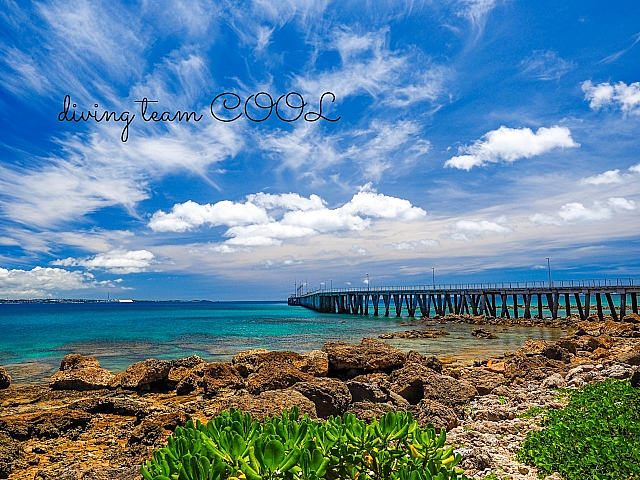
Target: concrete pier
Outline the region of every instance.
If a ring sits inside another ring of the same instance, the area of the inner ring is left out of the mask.
[[[400,317],[404,309],[409,317],[414,317],[417,310],[421,316],[457,314],[484,315],[495,317],[545,318],[544,311],[548,312],[547,317],[569,316],[577,312],[584,321],[595,310],[600,319],[604,319],[605,309],[616,322],[629,313],[638,314],[638,297],[640,293],[640,282],[629,279],[609,280],[538,282],[506,282],[491,284],[469,284],[404,287],[388,287],[318,290],[289,297],[288,305],[301,306],[324,313],[368,315],[372,306],[374,316],[383,315]]]

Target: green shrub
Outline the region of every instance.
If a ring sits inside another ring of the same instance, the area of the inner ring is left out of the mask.
[[[606,382],[588,385],[580,390],[569,393],[569,403],[564,409],[547,411],[542,423],[544,429],[530,432],[516,456],[522,462],[537,466],[541,475],[548,475],[555,471],[559,472],[564,479],[625,480],[640,479],[640,389],[632,388],[629,381],[606,380]]]
[[[223,412],[206,424],[189,422],[184,428],[178,427],[166,446],[155,451],[151,460],[141,467],[141,473],[146,480],[260,480],[286,479],[317,480],[321,479],[396,480],[457,480],[467,479],[462,470],[454,468],[461,458],[453,452],[453,447],[445,448],[446,435],[443,429],[437,434],[433,425],[421,428],[408,412],[389,412],[369,425],[348,413],[341,417],[331,417],[325,422],[308,419],[308,414],[300,419],[296,406],[289,413],[285,410],[281,417],[272,417],[261,423],[253,419],[250,414],[234,410]]]

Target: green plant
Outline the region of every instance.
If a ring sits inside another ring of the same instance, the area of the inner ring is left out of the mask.
[[[462,458],[453,453],[453,446],[445,447],[446,436],[443,429],[438,435],[431,424],[422,430],[408,412],[389,412],[369,425],[348,413],[341,417],[331,417],[325,422],[312,420],[306,415],[300,418],[296,407],[280,416],[267,419],[262,423],[253,419],[250,414],[234,410],[223,412],[206,424],[189,422],[185,427],[178,427],[166,446],[155,451],[151,460],[140,468],[145,480],[293,480],[345,479],[372,480],[460,480],[468,478],[455,466]]]
[[[505,403],[506,405],[506,397],[503,395],[502,395],[498,397],[499,402],[504,405]]]
[[[542,423],[543,430],[529,432],[525,441],[515,455],[522,462],[537,466],[541,475],[548,475],[557,470],[564,479],[605,480],[636,480],[640,479],[640,389],[633,388],[628,381],[611,380],[601,383],[588,385],[578,391],[570,392],[568,405],[563,410],[552,410],[546,413]]]
[[[546,409],[545,407],[537,406],[530,408],[526,411],[523,413],[518,415],[518,418],[533,418],[539,415],[545,411]]]

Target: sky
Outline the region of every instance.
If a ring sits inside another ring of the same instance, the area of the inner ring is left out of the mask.
[[[640,278],[640,5],[635,2],[495,0],[369,1],[292,0],[119,2],[0,0],[0,298],[284,300],[302,283],[306,289],[428,284],[547,280],[550,269],[553,280]]]

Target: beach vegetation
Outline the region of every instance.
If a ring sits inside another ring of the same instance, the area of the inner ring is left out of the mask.
[[[521,462],[536,466],[541,476],[558,472],[565,480],[636,480],[640,479],[640,389],[632,387],[629,381],[610,379],[604,382],[587,385],[579,390],[567,391],[569,398],[566,408],[547,411],[541,423],[543,430],[530,432],[515,457]]]
[[[431,423],[422,429],[408,412],[388,412],[368,424],[349,413],[323,421],[313,420],[306,414],[301,417],[296,406],[289,411],[285,410],[282,414],[259,422],[248,413],[233,409],[221,413],[207,423],[189,421],[185,427],[177,427],[166,446],[154,451],[153,458],[140,467],[144,480],[321,480],[355,479],[360,480],[463,480],[469,478],[456,466],[462,457],[454,452],[454,447],[445,445],[447,437],[443,428],[438,433]]]

